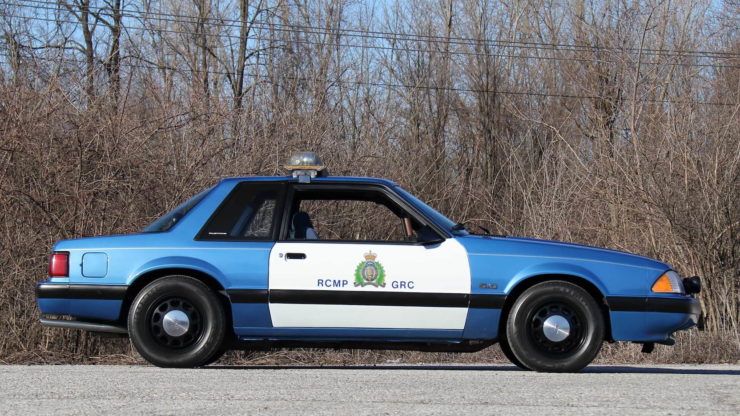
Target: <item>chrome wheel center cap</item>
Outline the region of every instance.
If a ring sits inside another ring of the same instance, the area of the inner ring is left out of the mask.
[[[182,310],[171,310],[164,315],[163,322],[163,328],[167,335],[175,337],[184,335],[189,330],[189,318]]]
[[[545,320],[543,324],[543,332],[547,339],[553,342],[559,342],[565,340],[570,333],[570,325],[567,319],[560,315],[552,315]]]

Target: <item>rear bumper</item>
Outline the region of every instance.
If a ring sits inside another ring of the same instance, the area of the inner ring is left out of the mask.
[[[73,284],[42,282],[37,284],[36,289],[36,293],[37,299],[46,299],[50,298],[61,299],[87,299],[110,300],[123,300],[128,286],[122,285]]]
[[[115,321],[119,319],[122,305],[128,286],[120,285],[99,285],[43,282],[36,285],[36,297],[41,314],[68,315],[77,318],[106,321]]]
[[[612,338],[616,341],[655,342],[665,342],[669,340],[674,332],[690,328],[696,325],[701,313],[700,303],[695,299],[687,296],[677,296],[663,297],[607,297],[607,301],[611,318]]]

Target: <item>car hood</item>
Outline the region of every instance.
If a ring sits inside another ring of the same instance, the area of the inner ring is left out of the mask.
[[[458,239],[468,251],[469,255],[481,254],[507,256],[552,258],[556,259],[590,261],[653,269],[663,271],[670,269],[667,264],[651,258],[620,251],[579,244],[519,237],[475,236],[464,236]]]

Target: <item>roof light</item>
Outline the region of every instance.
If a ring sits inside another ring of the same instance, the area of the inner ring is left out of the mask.
[[[289,159],[289,163],[284,166],[287,169],[291,171],[293,177],[298,179],[300,183],[309,183],[312,178],[326,175],[325,166],[314,152],[294,152]]]

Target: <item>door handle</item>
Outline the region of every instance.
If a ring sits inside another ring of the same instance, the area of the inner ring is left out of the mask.
[[[301,260],[306,259],[306,254],[304,253],[286,253],[286,259],[294,259]]]

